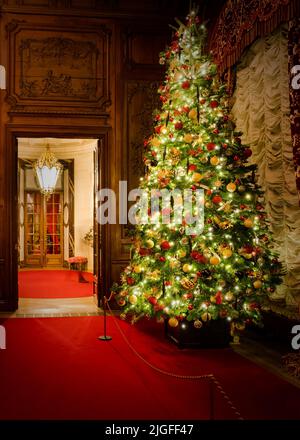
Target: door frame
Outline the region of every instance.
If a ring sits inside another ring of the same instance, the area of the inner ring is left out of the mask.
[[[54,124],[52,125],[31,126],[23,124],[6,124],[6,150],[7,154],[6,165],[10,171],[7,186],[7,192],[9,227],[9,244],[10,262],[9,280],[8,284],[10,288],[8,302],[6,310],[15,311],[18,307],[18,187],[17,183],[18,173],[18,138],[44,138],[51,137],[55,138],[94,139],[98,139],[98,151],[101,156],[101,188],[110,188],[110,173],[108,156],[109,146],[111,139],[111,126],[69,126]],[[108,251],[110,239],[110,229],[108,224],[104,225],[100,225],[101,237],[101,261],[98,268],[98,273],[102,274],[101,280],[97,285],[97,292],[98,306],[100,306],[104,295],[108,290],[111,284],[111,257]]]

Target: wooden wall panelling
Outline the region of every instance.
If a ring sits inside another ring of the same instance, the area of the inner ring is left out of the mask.
[[[158,63],[160,51],[164,49],[170,35],[166,33],[167,27],[156,28],[154,36],[153,28],[142,26],[136,23],[133,25],[128,25],[121,30],[120,48],[121,56],[120,74],[117,86],[120,97],[117,104],[119,109],[120,118],[117,125],[120,129],[120,136],[117,153],[120,159],[119,164],[118,180],[127,180],[128,186],[128,192],[139,185],[140,177],[144,175],[143,152],[143,140],[153,132],[153,111],[160,106],[159,96],[157,92],[158,87],[163,77],[163,69]],[[130,255],[129,251],[132,243],[129,232],[134,226],[129,225],[117,225],[116,232],[117,239],[113,249],[112,272],[112,280],[118,281],[121,269],[125,267],[128,262]]]
[[[0,28],[0,63],[7,67],[8,87],[6,92],[0,91],[1,106],[0,110],[0,309],[15,309],[17,304],[16,285],[17,276],[16,263],[16,218],[14,210],[17,205],[11,198],[16,192],[13,173],[16,154],[14,140],[16,136],[31,137],[93,137],[106,132],[107,154],[105,161],[105,186],[118,191],[118,181],[129,178],[129,187],[136,186],[143,171],[141,161],[144,137],[151,133],[152,111],[158,104],[156,89],[163,76],[163,69],[158,63],[159,53],[170,39],[169,18],[163,20],[156,3],[152,9],[142,10],[142,6],[127,13],[125,3],[111,0],[109,5],[115,12],[107,14],[111,18],[97,18],[105,15],[104,7],[94,14],[82,9],[78,12],[83,3],[71,0],[49,0],[48,6],[44,1],[9,0],[1,7]],[[129,256],[128,247],[130,243],[124,225],[111,225],[105,228],[106,234],[104,246],[105,254],[103,272],[105,276],[104,285],[105,291],[109,289],[110,282],[118,279],[120,271],[127,263]],[[92,0],[89,7],[94,8]]]
[[[69,27],[62,22],[60,26],[47,22],[31,23],[25,20],[13,19],[5,25],[9,48],[9,64],[10,80],[8,84],[7,102],[10,104],[10,113],[48,114],[52,113],[81,115],[106,115],[108,106],[111,105],[109,63],[111,30],[103,23],[96,26],[85,26]]]

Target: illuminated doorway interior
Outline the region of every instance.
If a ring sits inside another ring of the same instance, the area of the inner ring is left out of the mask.
[[[95,160],[97,153],[97,139],[26,138],[18,138],[18,196],[19,216],[18,221],[19,277],[19,294],[20,300],[31,301],[55,301],[56,306],[61,300],[68,300],[93,297],[96,304],[96,296],[95,279],[97,279],[96,267],[99,267],[94,245],[95,213],[95,179]],[[48,145],[63,167],[53,194],[46,196],[40,190],[34,169],[34,163],[45,150]]]

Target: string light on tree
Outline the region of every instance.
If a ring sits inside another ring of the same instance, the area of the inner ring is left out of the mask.
[[[204,231],[200,234],[188,235],[185,217],[180,225],[174,222],[172,208],[170,214],[171,225],[162,223],[162,206],[160,201],[158,212],[154,215],[149,214],[149,222],[135,227],[135,242],[130,263],[121,276],[121,286],[115,286],[118,304],[124,308],[121,318],[156,317],[159,322],[167,321],[171,328],[184,328],[185,321],[192,321],[194,328],[200,330],[212,320],[225,319],[232,322],[237,329],[243,329],[248,322],[260,323],[262,307],[281,280],[281,266],[272,247],[272,237],[267,225],[262,192],[254,177],[256,166],[249,163],[251,149],[242,143],[241,133],[236,132],[229,110],[225,86],[219,81],[216,67],[208,55],[204,53],[206,29],[194,12],[190,12],[185,23],[179,22],[171,44],[160,56],[160,63],[166,66],[166,79],[158,89],[162,108],[154,114],[154,133],[144,142],[144,162],[147,169],[145,177],[140,182],[140,189],[155,190],[204,190]]]

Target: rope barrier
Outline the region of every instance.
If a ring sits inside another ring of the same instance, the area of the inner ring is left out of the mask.
[[[207,379],[211,381],[222,396],[225,400],[228,405],[235,414],[239,420],[243,420],[242,416],[233,403],[225,391],[220,383],[213,374],[193,375],[182,375],[166,371],[154,365],[145,359],[131,344],[121,328],[110,307],[109,302],[112,297],[112,293],[108,299],[104,295],[104,307],[106,305],[116,327],[124,340],[129,347],[136,356],[149,367],[155,371],[166,376],[173,377],[178,379],[191,380],[200,380]]]

